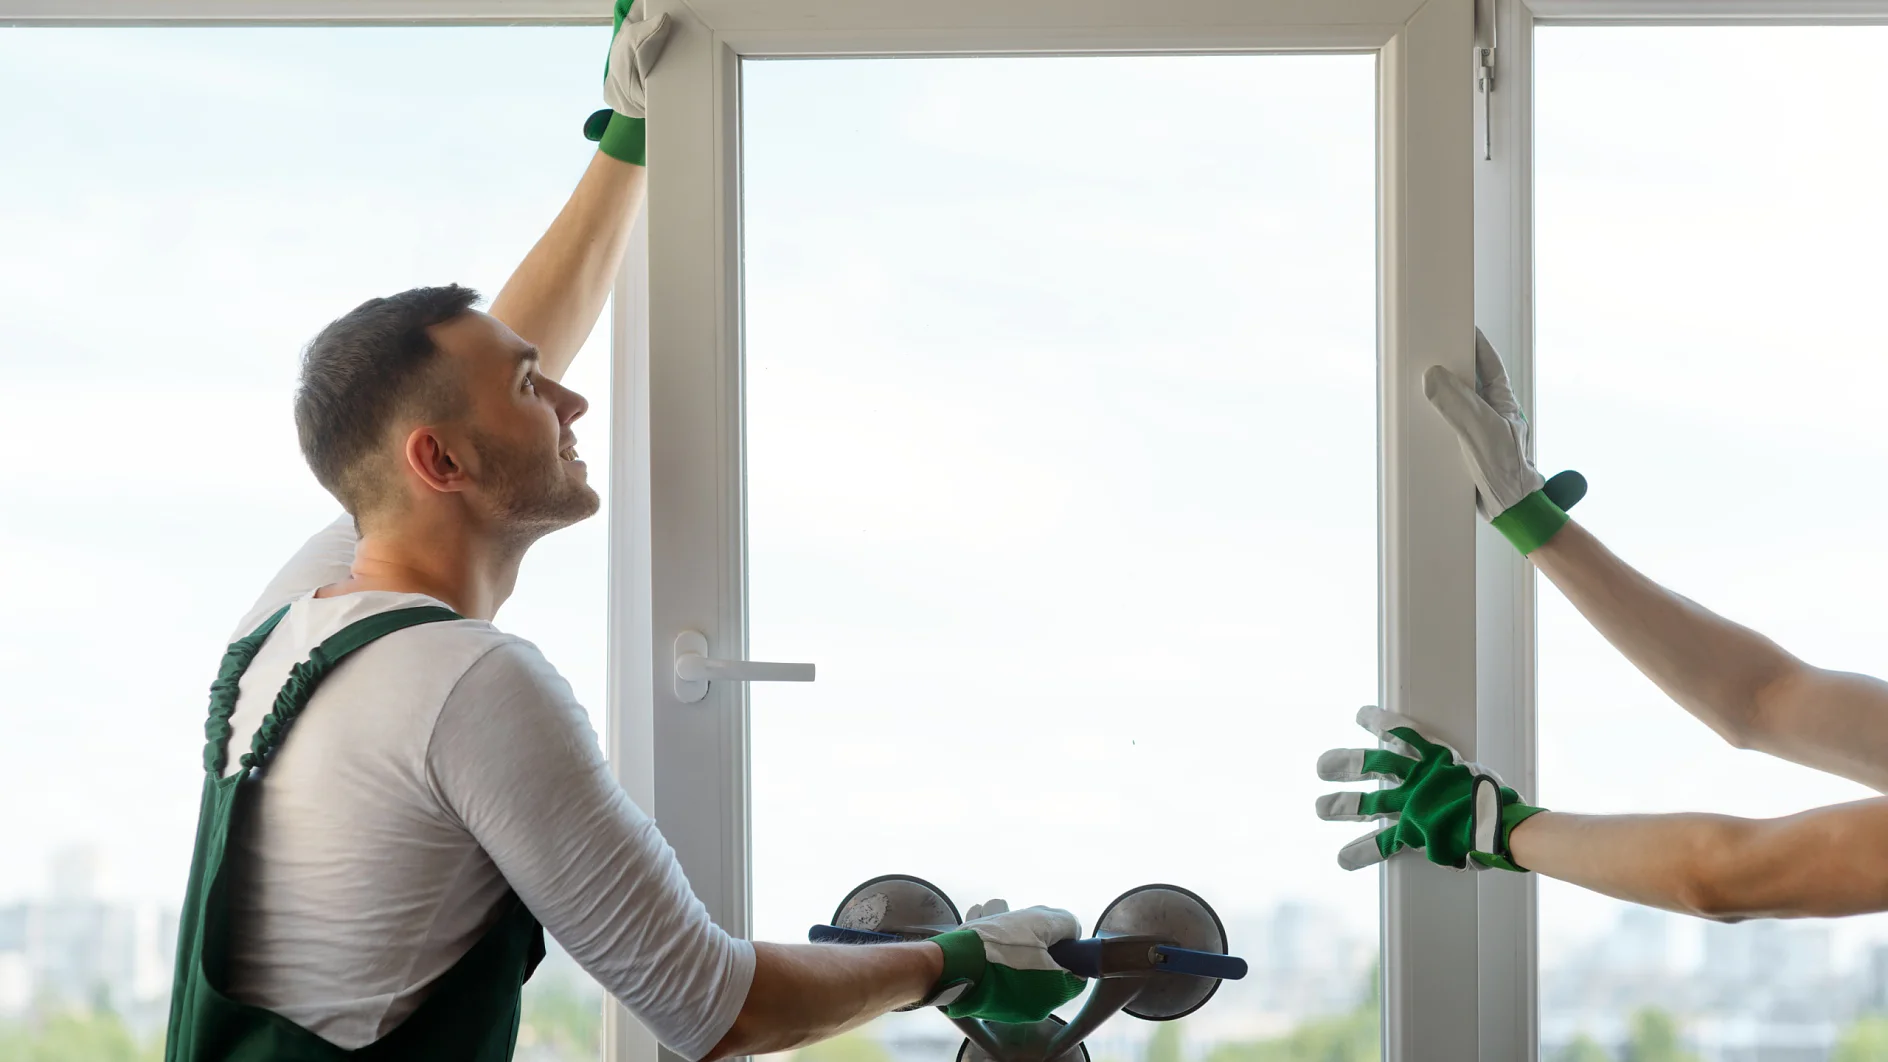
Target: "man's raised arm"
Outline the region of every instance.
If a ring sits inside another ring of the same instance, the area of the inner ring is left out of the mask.
[[[599,149],[561,212],[511,276],[491,306],[490,313],[539,349],[543,374],[560,380],[591,332],[607,298],[644,198],[646,185],[644,143],[645,103],[643,80],[658,58],[667,33],[666,15],[653,20],[630,20],[632,0],[616,0],[612,45],[605,76],[605,97],[611,108],[593,115],[585,134],[599,141]]]
[[[645,168],[621,161],[599,150],[559,215],[508,280],[490,307],[490,313],[539,349],[543,374],[560,380],[590,334],[607,299],[645,194]]]
[[[1655,583],[1615,555],[1563,511],[1585,490],[1556,492],[1564,478],[1544,481],[1528,456],[1528,425],[1512,393],[1500,358],[1477,332],[1477,380],[1473,387],[1438,366],[1425,375],[1425,393],[1458,435],[1485,516],[1563,592],[1595,629],[1671,698],[1735,746],[1759,750],[1888,791],[1888,685],[1865,676],[1828,671],[1804,663],[1767,638]]]

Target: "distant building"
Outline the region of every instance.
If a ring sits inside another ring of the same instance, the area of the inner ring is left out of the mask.
[[[23,1014],[32,1000],[32,981],[30,968],[23,948],[17,949],[0,949],[0,1018],[16,1018]]]
[[[1233,952],[1247,959],[1251,970],[1245,980],[1221,983],[1212,1005],[1187,1019],[1188,1039],[1199,1044],[1257,1039],[1278,1035],[1307,1018],[1351,1011],[1370,997],[1369,977],[1378,951],[1377,939],[1354,930],[1337,912],[1311,903],[1287,900],[1261,916],[1228,919],[1227,929]]]
[[[1888,1012],[1888,945],[1878,944],[1870,948],[1865,959],[1867,974],[1867,986],[1864,993],[1864,1007],[1873,1012]]]
[[[1621,909],[1616,925],[1607,938],[1602,952],[1606,966],[1632,978],[1667,978],[1674,970],[1673,944],[1675,916],[1658,909],[1633,905]]]
[[[37,900],[0,907],[0,1017],[18,1017],[32,1007],[106,1007],[119,1013],[134,1029],[147,1030],[163,1022],[171,979],[178,915],[174,908],[106,901],[96,895],[97,859],[90,851],[79,849],[60,853],[52,867],[50,896]]]
[[[1864,1012],[1888,1004],[1888,946],[1873,949],[1858,968],[1847,972],[1836,969],[1831,929],[1824,923],[1763,920],[1729,924],[1683,918],[1648,909],[1622,906],[1614,928],[1541,973],[1541,1019],[1543,1057],[1550,1058],[1577,1036],[1586,1036],[1619,1057],[1628,1043],[1633,1014],[1644,1007],[1657,1007],[1676,1017],[1684,1031],[1685,1047],[1702,1062],[1827,1062],[1845,1027]],[[1696,967],[1677,961],[1674,940],[1681,932],[1702,943]]]
[[[1704,962],[1699,975],[1712,1009],[1749,1018],[1796,1024],[1819,1024],[1841,1019],[1852,1013],[1859,1004],[1857,985],[1838,985],[1833,964],[1831,932],[1825,924],[1763,919],[1736,924],[1706,923],[1704,934]]]

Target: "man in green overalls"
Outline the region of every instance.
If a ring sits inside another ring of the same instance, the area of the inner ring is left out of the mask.
[[[730,937],[711,922],[658,831],[615,782],[580,704],[538,649],[492,625],[531,543],[598,510],[572,430],[586,402],[558,382],[599,317],[644,193],[644,77],[662,52],[666,20],[630,18],[630,0],[618,0],[604,99],[585,131],[600,147],[565,208],[484,314],[471,309],[479,296],[459,286],[417,289],[366,303],[331,324],[308,346],[294,412],[301,446],[316,477],[347,510],[286,565],[236,631],[211,689],[199,827],[180,933],[166,1053],[167,1062],[375,1059],[498,1061],[513,1055],[522,991],[551,931],[588,972],[677,1053],[690,1060],[779,1051],[835,1034],[894,1008],[934,1003],[957,1015],[1038,1021],[1082,988],[1047,956],[1048,945],[1080,933],[1072,915],[1046,907],[1004,912],[924,942],[857,947],[752,943]]]

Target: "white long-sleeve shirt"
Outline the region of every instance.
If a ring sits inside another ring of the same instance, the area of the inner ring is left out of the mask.
[[[627,797],[610,772],[587,716],[567,683],[532,644],[476,619],[424,624],[388,635],[351,655],[321,684],[263,774],[245,830],[233,837],[231,995],[279,1013],[343,1048],[358,1048],[386,1034],[423,1001],[429,988],[494,922],[512,890],[585,970],[679,1055],[699,1059],[727,1032],[745,999],[754,969],[753,947],[714,925],[654,823]],[[230,637],[244,637],[285,603],[292,605],[242,678],[226,772],[233,772],[291,668],[320,642],[356,619],[397,608],[442,603],[421,595],[366,592],[316,600],[313,590],[347,577],[357,539],[345,516],[313,537],[287,564]]]

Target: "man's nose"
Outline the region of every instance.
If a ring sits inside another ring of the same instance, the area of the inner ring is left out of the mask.
[[[566,425],[576,420],[585,414],[589,407],[588,401],[580,393],[555,383],[558,393],[555,404],[561,423]]]

